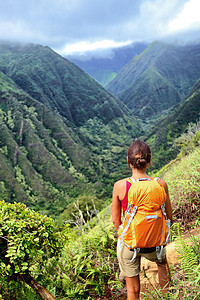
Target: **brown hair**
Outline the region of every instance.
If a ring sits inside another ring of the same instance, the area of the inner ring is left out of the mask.
[[[138,169],[142,169],[146,167],[149,162],[150,164],[151,158],[151,152],[150,148],[147,143],[144,142],[139,139],[138,139],[131,144],[128,149],[128,163],[132,165],[134,168]]]

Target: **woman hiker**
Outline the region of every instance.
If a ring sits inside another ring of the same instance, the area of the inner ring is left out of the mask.
[[[127,227],[125,230],[121,216],[123,210],[123,218],[128,206],[128,193],[132,184],[134,188],[131,193],[131,197],[140,203],[139,206],[131,205],[139,210],[144,204],[151,200],[151,195],[157,193],[157,200],[165,202],[165,215],[166,219],[172,220],[172,210],[167,185],[165,180],[155,179],[147,175],[146,171],[151,159],[151,154],[150,147],[144,142],[140,140],[137,140],[131,144],[128,150],[127,161],[132,171],[132,177],[119,180],[114,184],[112,206],[112,218],[114,226],[119,236],[119,228],[122,227],[121,232],[125,231],[118,240],[118,255],[120,270],[122,275],[125,276],[127,291],[127,299],[132,300],[139,299],[140,291],[140,281],[139,277],[141,256],[143,256],[147,259],[153,262],[157,262],[158,270],[159,283],[162,289],[163,294],[167,293],[169,288],[168,268],[166,256],[166,251],[165,247],[159,257],[157,254],[156,247],[142,248],[137,251],[133,249],[122,240],[122,236],[126,234]],[[154,182],[154,184],[150,184],[154,190],[149,191],[148,185],[142,183],[147,182]],[[146,216],[147,221],[153,221],[150,216]],[[137,212],[133,214],[136,216]]]

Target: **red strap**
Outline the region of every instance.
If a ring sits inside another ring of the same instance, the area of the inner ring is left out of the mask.
[[[123,211],[124,214],[126,210],[127,210],[128,204],[128,192],[132,184],[128,181],[126,181],[126,192],[124,197],[121,202]]]

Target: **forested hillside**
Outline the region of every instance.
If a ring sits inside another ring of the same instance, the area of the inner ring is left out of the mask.
[[[69,59],[69,60],[73,62],[89,74],[101,84],[101,85],[106,86],[112,79],[116,77],[117,73],[128,63],[137,55],[141,54],[147,47],[147,43],[142,43],[138,42],[127,46],[125,46],[110,50],[106,57],[97,57],[90,57],[90,53],[83,55],[76,56],[70,55],[65,57]]]
[[[125,164],[124,158],[126,149],[131,139],[141,134],[142,130],[137,120],[130,117],[126,111],[125,106],[112,96],[95,81],[80,69],[48,48],[37,45],[15,46],[5,44],[0,46],[0,101],[1,123],[0,132],[1,162],[0,177],[2,198],[9,202],[21,201],[33,208],[47,214],[58,215],[65,209],[67,204],[74,201],[79,195],[92,194],[98,203],[105,199],[108,195],[104,188],[105,181],[103,177],[115,178],[115,172],[121,164]]]
[[[190,90],[199,78],[200,76],[200,44],[182,45],[178,44],[159,42],[155,42],[150,45],[142,54],[136,57],[121,70],[116,77],[107,85],[107,89],[120,98],[125,103],[135,116],[138,116],[144,120],[151,118],[159,117],[161,113],[182,102],[188,94]]]
[[[198,80],[191,91],[187,99],[182,103],[170,114],[163,118],[158,122],[155,125],[145,136],[144,138],[151,146],[153,150],[153,167],[158,169],[162,167],[164,163],[168,163],[170,161],[175,158],[180,150],[176,145],[174,141],[183,133],[185,132],[187,128],[189,123],[195,124],[200,118],[200,80]]]
[[[13,46],[2,45],[0,48],[0,69],[5,75],[13,80],[19,87],[25,91],[32,97],[57,112],[69,122],[79,126],[85,123],[88,119],[96,117],[101,119],[105,124],[114,118],[123,116],[122,110],[123,106],[112,96],[79,68],[47,47],[43,47],[39,45]]]

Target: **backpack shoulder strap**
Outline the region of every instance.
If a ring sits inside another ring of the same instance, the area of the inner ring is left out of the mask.
[[[161,181],[159,177],[156,177],[152,180],[157,181],[163,188],[163,183],[162,185]]]
[[[145,178],[139,178],[138,177],[137,182],[142,181],[151,181],[153,180],[147,177]]]
[[[135,183],[141,181],[151,181],[151,179],[149,178],[139,178],[136,180],[132,177],[125,179],[131,183]]]
[[[135,178],[130,177],[125,179],[127,180],[125,181],[127,181],[132,184],[136,182],[134,179]]]

